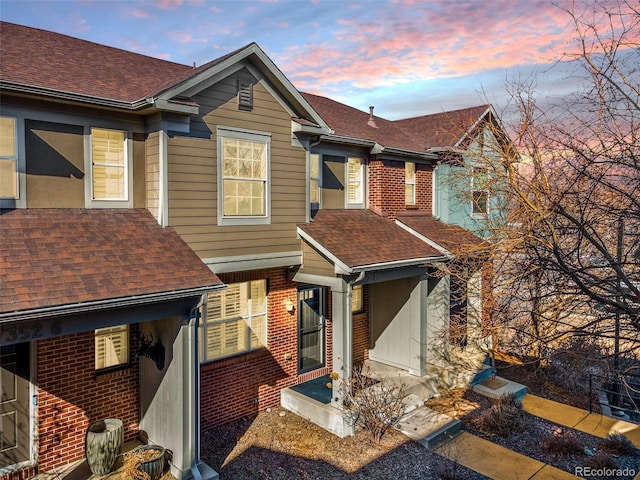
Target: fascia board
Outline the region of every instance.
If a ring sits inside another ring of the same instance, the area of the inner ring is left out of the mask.
[[[464,140],[466,138],[471,135],[471,134],[474,129],[485,117],[488,113],[489,114],[492,110],[490,105],[476,120],[453,146],[453,148],[455,148],[459,147]]]
[[[159,293],[85,302],[67,305],[45,307],[22,311],[1,313],[0,316],[0,324],[4,324],[15,323],[21,321],[47,317],[68,315],[110,309],[141,305],[178,299],[187,297],[226,289],[228,285],[222,284],[218,284],[205,287],[199,287],[176,291]]]

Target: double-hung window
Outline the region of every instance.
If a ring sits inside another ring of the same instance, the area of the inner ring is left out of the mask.
[[[0,116],[0,198],[9,199],[16,199],[19,197],[18,186],[18,153],[17,130],[17,119],[14,117],[4,116]]]
[[[129,363],[129,325],[121,325],[112,327],[97,329],[95,332],[95,370],[101,370],[110,369],[128,365]]]
[[[347,206],[359,208],[364,208],[365,183],[364,180],[364,164],[362,158],[353,157],[349,157],[347,161]]]
[[[90,167],[89,171],[91,179],[88,185],[90,189],[89,202],[91,206],[108,208],[113,207],[131,207],[132,183],[130,179],[130,155],[128,150],[127,135],[126,131],[101,128],[90,128]]]
[[[266,279],[261,279],[241,283],[229,284],[225,291],[213,293],[208,296],[208,300],[205,320],[201,328],[201,361],[206,362],[258,349],[266,346],[267,322],[267,306]]]
[[[481,167],[472,167],[471,185],[472,201],[471,210],[472,216],[483,216],[489,214],[489,193],[487,189],[487,175],[488,171],[487,168]]]
[[[309,173],[309,197],[312,214],[320,208],[320,192],[321,184],[320,180],[321,164],[321,158],[319,154],[310,154]]]
[[[416,201],[416,164],[413,162],[405,162],[405,205],[415,205]]]
[[[270,149],[271,136],[267,133],[242,131],[228,128],[218,127],[218,175],[219,179],[218,188],[218,221],[219,225],[241,224],[268,224],[270,220],[269,195],[269,183]]]

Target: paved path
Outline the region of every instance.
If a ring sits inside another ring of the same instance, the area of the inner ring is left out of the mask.
[[[494,480],[570,480],[579,478],[569,473],[503,447],[467,432],[463,432],[449,442],[434,450],[437,453]]]
[[[528,393],[523,399],[522,404],[526,412],[545,419],[557,424],[575,429],[597,437],[603,438],[610,434],[617,433],[623,433],[638,448],[640,448],[640,425],[604,416],[581,409],[532,395]]]
[[[580,478],[569,473],[503,447],[467,432],[463,433],[433,451],[494,480],[567,480]],[[526,412],[560,425],[584,432],[597,437],[603,438],[612,433],[622,433],[630,439],[636,447],[640,449],[640,425],[607,417],[574,407],[529,394],[521,401]],[[634,479],[640,480],[640,472]]]

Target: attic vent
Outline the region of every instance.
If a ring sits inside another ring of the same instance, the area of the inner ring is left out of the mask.
[[[238,77],[238,103],[239,109],[244,110],[252,110],[253,106],[253,95],[252,86],[253,86],[251,78],[245,77]]]
[[[370,114],[367,124],[368,122],[368,125],[374,128],[378,128],[378,127],[373,116],[373,114],[374,106],[369,106]]]

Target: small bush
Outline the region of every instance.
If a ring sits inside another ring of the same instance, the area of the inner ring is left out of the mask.
[[[568,434],[550,435],[542,440],[542,449],[546,452],[553,456],[579,456],[584,455],[584,448],[573,434],[567,433]]]
[[[599,443],[599,449],[606,452],[616,455],[635,455],[637,452],[633,443],[625,436],[621,434],[610,434]]]
[[[598,451],[595,455],[591,457],[585,462],[585,466],[589,467],[593,469],[616,469],[620,467],[618,465],[610,454],[602,451]]]
[[[485,433],[506,437],[514,433],[520,433],[526,430],[528,425],[527,418],[521,404],[513,394],[505,394],[488,409],[481,414],[476,423],[478,428]]]

